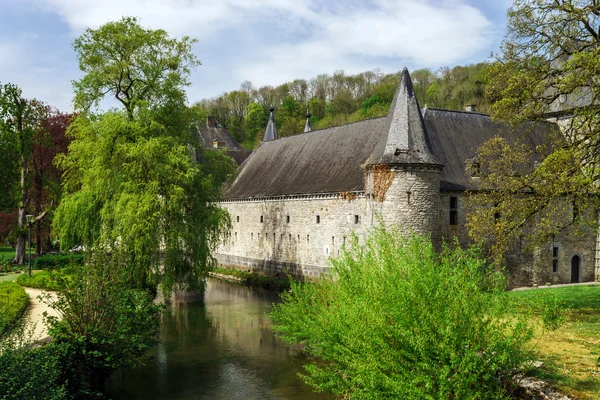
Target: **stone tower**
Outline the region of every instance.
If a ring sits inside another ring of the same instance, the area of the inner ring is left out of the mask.
[[[431,234],[434,243],[440,243],[441,237],[438,215],[440,196],[440,177],[443,166],[431,152],[429,139],[408,71],[405,67],[402,73],[399,85],[387,117],[389,128],[385,143],[380,143],[380,150],[373,155],[366,165],[366,185],[368,200],[368,210],[373,222],[377,224],[377,218],[381,217],[386,224],[399,226],[405,233]]]

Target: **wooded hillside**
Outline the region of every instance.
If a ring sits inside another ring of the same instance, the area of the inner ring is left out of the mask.
[[[256,89],[250,81],[243,82],[238,89],[212,99],[204,99],[194,104],[198,120],[205,120],[206,116],[213,115],[245,147],[251,149],[255,147],[261,142],[268,119],[270,105],[275,105],[275,117],[280,138],[303,132],[306,119],[306,110],[310,110],[313,130],[329,127],[385,115],[388,111],[399,79],[399,72],[394,74],[385,74],[378,70],[368,71],[354,75],[348,75],[341,69],[331,75],[323,74],[309,80],[299,79],[274,87],[268,85]],[[485,93],[489,63],[478,64],[443,68],[437,71],[422,69],[412,71],[411,75],[417,96],[421,106],[461,110],[468,104],[476,104],[480,112],[489,112],[490,102]]]

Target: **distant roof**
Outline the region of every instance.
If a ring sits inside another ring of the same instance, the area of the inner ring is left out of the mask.
[[[215,120],[211,118],[210,121],[211,127],[209,123],[203,121],[198,123],[196,132],[197,132],[200,143],[205,149],[211,150],[216,148],[224,149],[226,154],[234,159],[239,166],[250,154],[252,152],[245,149],[230,135],[228,131]]]

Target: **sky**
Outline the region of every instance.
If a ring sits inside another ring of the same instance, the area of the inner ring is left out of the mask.
[[[96,28],[105,23],[126,16],[137,16],[144,27],[165,30],[174,37],[190,36],[199,40],[193,49],[202,64],[191,75],[191,85],[187,90],[190,103],[237,89],[243,81],[250,80],[255,86],[276,85],[299,78],[309,79],[323,73],[331,74],[338,69],[353,74],[377,68],[386,73],[396,72],[406,67],[410,70],[469,64],[487,60],[492,52],[497,52],[505,31],[506,13],[511,0],[0,0],[0,83],[14,83],[21,87],[25,97],[39,99],[66,112],[71,111],[73,94],[71,82],[81,77],[71,42],[89,28]]]

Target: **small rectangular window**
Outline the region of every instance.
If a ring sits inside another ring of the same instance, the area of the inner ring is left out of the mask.
[[[458,225],[458,198],[454,196],[450,197],[449,217],[449,221],[450,225]]]
[[[237,242],[237,232],[235,232],[235,239]]]
[[[260,217],[260,223],[263,223],[264,221],[264,219],[262,215]]]
[[[360,222],[360,218],[359,215],[355,215],[354,218],[354,223],[357,224]]]
[[[320,224],[320,217],[318,214],[316,217],[316,223],[319,224]]]
[[[308,245],[310,242],[310,237],[311,236],[307,235],[307,239],[306,240]]]
[[[289,242],[293,241],[292,240],[292,236],[290,233],[288,238]]]
[[[289,223],[290,223],[290,218],[289,214],[286,218],[286,222]]]
[[[251,233],[251,240],[253,240],[253,233]]]
[[[557,246],[553,246],[552,251],[552,271],[553,273],[557,273],[558,271],[558,263],[559,251],[559,247]]]
[[[239,222],[240,218],[238,215],[236,218],[236,222]]]

